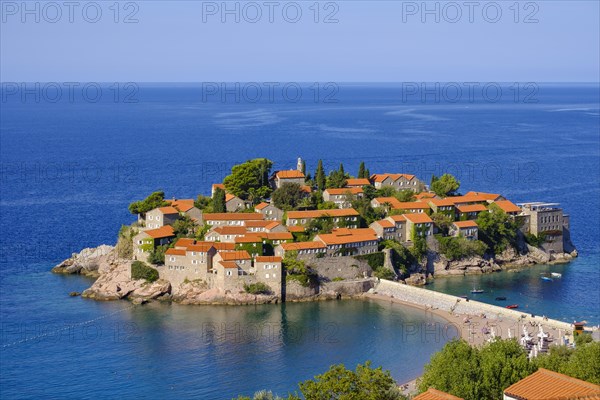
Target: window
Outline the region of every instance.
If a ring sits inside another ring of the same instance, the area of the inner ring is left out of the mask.
[[[269,274],[267,274],[265,275],[266,279],[269,279]]]
[[[226,273],[227,276],[232,276],[232,273],[229,269]]]
[[[199,262],[196,260],[192,260],[192,264],[196,264]]]
[[[175,261],[175,257],[172,256],[170,257],[169,258],[170,261]]]

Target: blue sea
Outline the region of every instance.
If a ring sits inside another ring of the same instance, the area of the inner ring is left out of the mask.
[[[389,370],[400,383],[418,376],[427,360],[451,335],[414,332],[406,327],[431,327],[444,322],[422,312],[373,302],[352,301],[237,307],[201,307],[158,304],[136,307],[127,302],[96,302],[67,295],[90,286],[91,279],[50,274],[51,267],[82,248],[115,242],[119,227],[135,220],[127,211],[128,203],[161,188],[168,197],[186,198],[210,193],[210,185],[223,179],[233,164],[257,157],[271,158],[279,169],[293,168],[301,156],[311,172],[322,158],[326,167],[337,168],[341,162],[353,174],[362,160],[372,172],[411,172],[428,182],[432,174],[452,173],[461,180],[461,191],[476,190],[500,193],[515,202],[534,201],[558,202],[571,217],[572,238],[580,253],[578,260],[564,266],[540,266],[521,272],[436,280],[430,289],[464,295],[475,285],[487,290],[480,298],[491,303],[500,294],[529,312],[567,321],[580,320],[600,324],[600,92],[598,84],[549,84],[515,88],[513,84],[501,85],[501,95],[455,96],[452,84],[418,86],[371,84],[301,85],[300,96],[275,90],[274,96],[257,95],[256,84],[220,86],[152,84],[137,85],[105,84],[99,98],[81,94],[54,96],[49,86],[37,95],[0,93],[0,183],[0,310],[2,335],[0,387],[1,398],[129,398],[140,397],[226,399],[267,387],[281,394],[298,389],[296,383],[326,370],[330,364],[342,362],[349,366],[368,360]],[[552,282],[540,281],[539,274],[548,271],[562,271],[563,277]]]

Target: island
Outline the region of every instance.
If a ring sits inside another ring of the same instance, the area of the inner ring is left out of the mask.
[[[129,210],[138,220],[121,228],[116,245],[85,249],[53,268],[53,272],[94,276],[97,280],[81,295],[96,300],[130,299],[138,304],[151,300],[172,301],[184,304],[252,304],[354,297],[373,290],[381,280],[395,281],[418,286],[442,276],[490,273],[506,269],[544,263],[566,263],[578,255],[571,241],[569,217],[557,203],[535,202],[516,204],[500,194],[475,191],[459,192],[460,182],[453,175],[432,176],[428,184],[409,173],[371,173],[362,161],[355,177],[346,172],[342,164],[327,173],[320,159],[313,175],[306,172],[305,162],[299,157],[295,169],[276,170],[269,159],[257,158],[235,166],[223,182],[213,184],[210,196],[198,195],[196,199],[167,198],[162,190],[151,193],[147,198],[130,203]]]

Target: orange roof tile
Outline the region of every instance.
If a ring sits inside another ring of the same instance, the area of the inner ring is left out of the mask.
[[[270,223],[266,225],[265,224],[265,229],[267,229],[269,230],[274,228],[282,224],[278,221],[270,221]]]
[[[190,245],[195,244],[193,243],[197,241],[196,240],[192,238],[179,238],[175,243],[175,247],[181,247],[185,248]]]
[[[329,188],[324,191],[331,195],[344,195],[349,194],[354,195],[358,194],[363,193],[363,191],[362,187],[346,187],[344,188]]]
[[[194,200],[192,199],[175,199],[173,200],[167,200],[168,203],[173,207],[182,212],[184,212],[188,211],[192,208],[194,207]]]
[[[382,182],[389,177],[391,179],[395,181],[396,181],[402,177],[403,177],[408,180],[412,180],[415,176],[416,175],[406,174],[394,174],[387,173],[383,174],[373,174],[370,179],[376,182]]]
[[[266,238],[269,240],[291,240],[293,239],[293,235],[289,232],[268,232],[270,233],[266,233]]]
[[[457,206],[458,211],[462,213],[475,212],[479,212],[487,210],[487,208],[482,204],[472,204],[474,205],[469,205]]]
[[[422,192],[416,195],[415,194],[415,198],[420,199],[432,199],[436,197],[436,195],[435,193],[427,192]]]
[[[381,220],[373,222],[378,224],[382,227],[387,228],[389,228],[396,226],[391,222],[388,220],[385,219]]]
[[[221,256],[222,260],[227,261],[229,261],[251,259],[251,257],[247,251],[245,250],[237,250],[239,251],[225,252],[219,253]]]
[[[505,389],[504,393],[509,396],[522,400],[571,399],[588,399],[593,395],[600,396],[600,386],[555,372],[540,368],[539,370]]]
[[[521,211],[520,207],[519,207],[510,201],[508,200],[502,200],[500,201],[495,201],[494,204],[498,205],[504,212],[509,213],[517,212],[521,212]]]
[[[332,217],[359,216],[359,214],[356,210],[349,208],[351,209],[336,209],[318,210],[296,211],[291,211],[287,213],[288,220],[291,219],[314,218],[325,217],[327,216]]]
[[[393,205],[393,208],[398,209],[408,209],[406,210],[415,209],[428,209],[432,208],[425,202],[417,201],[413,202],[399,202]]]
[[[496,194],[483,192],[469,191],[463,196],[467,197],[476,196],[474,197],[479,197],[483,198],[487,200],[492,200],[494,201],[500,198],[501,196],[500,194]]]
[[[487,202],[488,198],[486,196],[478,195],[472,195],[466,196],[454,196],[448,197],[446,198],[452,200],[455,205],[465,204],[472,203],[482,203]]]
[[[444,392],[439,391],[433,388],[429,388],[427,391],[413,398],[413,400],[463,400],[462,398],[454,396]]]
[[[223,189],[221,190],[225,190],[225,187],[223,183],[217,183],[212,185],[212,189],[214,190],[218,188]]]
[[[207,252],[212,248],[214,247],[213,243],[209,242],[196,242],[198,243],[187,246],[186,250],[188,251],[199,252]]]
[[[166,207],[162,207],[158,208],[159,211],[164,214],[179,214],[179,211],[175,208],[171,206],[164,206]]]
[[[452,224],[459,228],[467,228],[478,227],[477,223],[474,221],[471,220],[467,221],[456,221]]]
[[[432,204],[437,207],[446,206],[453,206],[455,205],[454,201],[450,198],[441,199],[437,199],[431,198],[431,199],[424,200],[431,204]]]
[[[229,269],[236,269],[238,268],[237,264],[233,261],[221,261],[219,262],[224,268]]]
[[[394,197],[380,197],[373,199],[373,200],[381,206],[382,206],[387,203],[393,208],[397,208],[396,206],[401,202]]]
[[[407,214],[402,214],[405,218],[413,223],[433,223],[432,219],[426,214],[424,213],[411,213]]]
[[[204,220],[209,221],[222,221],[243,220],[260,220],[264,219],[264,215],[259,213],[205,213],[204,216]]]
[[[228,193],[225,196],[225,202],[228,202],[235,199],[239,199],[238,197],[232,194]]]
[[[362,242],[368,242],[377,241],[376,233],[373,229],[369,228],[363,229],[349,229],[335,230],[330,234],[319,234],[315,237],[315,241],[319,240],[323,242],[328,245],[339,244],[344,244]],[[351,232],[353,231],[361,231],[359,232]]]
[[[404,215],[393,215],[388,217],[388,219],[390,219],[397,223],[398,222],[406,222],[406,217],[405,219]]]
[[[270,203],[262,202],[258,204],[254,207],[255,209],[256,210],[261,210],[270,205],[268,204]]]
[[[169,236],[174,236],[174,232],[172,226],[168,225],[155,229],[147,230],[143,232],[147,234],[150,236],[155,239],[162,238],[171,237]]]
[[[369,185],[371,184],[369,180],[365,178],[351,178],[346,180],[347,183],[346,184],[347,187],[357,186],[361,186]]]
[[[289,226],[288,229],[288,231],[294,233],[292,232],[299,233],[305,232],[306,228],[302,226]]]
[[[319,241],[313,241],[309,242],[285,243],[280,244],[285,251],[295,251],[299,250],[318,249],[324,249],[326,248],[325,244]]]
[[[257,243],[262,242],[264,238],[262,235],[255,233],[249,233],[243,236],[236,237],[234,241],[236,243]]]
[[[247,221],[245,225],[247,227],[265,227],[266,229],[266,226],[271,224],[272,221],[266,220],[250,220],[252,221]]]
[[[182,249],[169,248],[165,253],[166,255],[170,255],[185,256],[186,254],[186,250]]]
[[[242,235],[246,234],[246,228],[242,226],[218,226],[212,230],[220,235]]]
[[[305,178],[305,176],[301,171],[295,170],[280,170],[282,171],[277,171],[275,175],[280,179],[286,179],[301,178]]]
[[[281,262],[282,260],[282,258],[281,257],[273,256],[259,256],[255,257],[255,262]]]
[[[235,250],[235,245],[234,243],[216,242],[209,242],[207,243],[211,243],[214,248],[220,252],[233,251]]]

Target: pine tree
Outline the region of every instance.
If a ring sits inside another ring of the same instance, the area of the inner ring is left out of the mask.
[[[369,179],[370,179],[371,174],[370,173],[369,169],[367,169],[365,170],[365,174],[364,178]]]
[[[325,190],[326,180],[325,172],[324,172],[322,160],[319,160],[318,163],[317,169],[315,175],[315,179],[317,186],[319,190]]]
[[[226,196],[225,191],[219,188],[217,188],[214,193],[213,200],[213,212],[217,213],[221,213],[226,212]]]
[[[357,178],[365,178],[365,165],[364,161],[360,163],[359,167],[358,174]]]
[[[343,168],[343,163],[340,163],[339,172],[343,175],[345,174],[344,167]]]

